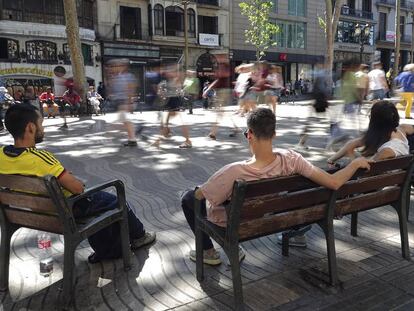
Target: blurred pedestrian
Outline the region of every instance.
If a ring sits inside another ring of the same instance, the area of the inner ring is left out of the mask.
[[[382,63],[380,62],[377,62],[373,63],[373,70],[372,70],[368,73],[369,83],[369,88],[371,93],[371,97],[373,100],[380,99],[378,100],[383,100],[387,91],[388,91],[388,86],[385,74],[382,68]]]
[[[234,83],[234,93],[238,100],[239,111],[243,117],[247,111],[245,103],[246,96],[248,89],[251,85],[251,81],[252,70],[255,66],[252,64],[243,64],[236,67],[235,70],[236,74],[238,74],[236,81]]]
[[[276,105],[280,97],[283,86],[282,68],[278,66],[274,65],[271,65],[269,75],[267,76],[266,81],[268,88],[264,93],[266,103],[270,105],[274,114],[276,114]]]
[[[355,74],[359,96],[359,102],[361,106],[363,102],[368,94],[369,88],[369,76],[368,78],[369,66],[366,64],[361,64],[358,71]]]
[[[404,66],[403,71],[395,79],[396,86],[400,88],[400,94],[403,99],[405,103],[405,119],[411,119],[411,110],[413,102],[414,90],[414,64],[408,64]]]
[[[129,59],[112,59],[107,64],[108,75],[109,79],[108,84],[109,87],[108,94],[117,108],[119,115],[119,119],[124,125],[127,132],[128,140],[122,145],[129,147],[133,147],[137,146],[135,127],[129,116],[128,112],[131,112],[132,99],[137,96],[137,81],[134,75],[129,72]]]
[[[184,97],[185,97],[188,104],[189,112],[189,114],[193,114],[193,104],[196,99],[197,101],[200,91],[200,84],[199,79],[196,72],[191,70],[187,70],[185,79],[183,83],[183,87]]]

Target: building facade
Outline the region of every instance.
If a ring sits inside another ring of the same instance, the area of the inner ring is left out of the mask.
[[[377,26],[377,22],[373,9],[373,0],[347,0],[341,9],[341,12],[338,24],[334,47],[334,68],[338,77],[340,74],[343,62],[350,59],[360,59],[364,63],[369,64],[374,60],[375,44],[375,29]],[[366,26],[369,36],[365,37],[361,37],[357,35],[356,30],[358,27],[363,33]]]
[[[126,0],[121,1],[109,0],[98,0],[98,37],[101,44],[101,52],[103,64],[114,58],[129,58],[133,73],[137,76],[141,91],[146,89],[145,72],[155,64],[172,62],[184,64],[184,19],[187,14],[188,44],[188,68],[197,71],[200,76],[209,75],[214,69],[218,55],[228,55],[229,47],[229,0],[206,0],[188,1],[186,15],[182,1],[166,0],[152,0],[148,1]]]
[[[320,28],[317,17],[323,15],[324,9],[319,0],[274,0],[273,12],[271,14],[271,18],[279,27],[279,31],[275,38],[276,44],[274,47],[270,48],[263,59],[282,66],[285,82],[294,81],[300,78],[311,78],[311,74],[314,64],[324,61],[324,55],[326,51],[326,45],[323,30]],[[247,18],[241,14],[239,5],[241,1],[232,1],[230,26],[231,24],[231,51],[230,55],[234,66],[247,61],[254,61],[256,57],[254,47],[245,42],[244,30],[249,26]]]
[[[376,45],[375,58],[383,63],[385,71],[393,67],[395,59],[394,51],[395,49],[396,24],[395,19],[395,0],[375,0],[374,10],[378,26],[376,29],[376,37],[375,35]],[[414,2],[401,0],[400,23],[400,31],[401,35],[400,46],[400,61],[399,63],[401,68],[411,61],[412,48],[413,40],[412,36],[414,32],[413,23]]]
[[[69,51],[66,39],[65,20],[62,0],[0,0],[0,83],[6,86],[11,94],[22,93],[27,99],[33,99],[49,86],[53,87],[56,95],[62,95],[65,90],[64,79],[72,78]],[[100,47],[96,40],[95,28],[96,24],[96,2],[89,0],[77,0],[78,18],[80,27],[79,32],[82,45],[82,51],[84,59],[86,75],[90,84],[96,84],[102,79],[101,64],[99,57]]]

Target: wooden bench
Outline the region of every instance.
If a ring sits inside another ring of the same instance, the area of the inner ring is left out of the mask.
[[[299,228],[312,224],[317,224],[322,228],[326,238],[329,270],[330,283],[334,285],[338,283],[333,221],[335,216],[352,215],[351,235],[357,236],[357,217],[359,212],[387,205],[391,205],[398,212],[401,237],[402,256],[406,259],[410,259],[407,228],[407,215],[410,197],[410,180],[413,169],[413,155],[381,161],[372,164],[369,172],[359,170],[352,179],[336,191],[322,187],[301,176],[280,177],[248,182],[238,179],[234,184],[230,203],[226,207],[228,219],[227,227],[223,228],[208,221],[202,214],[200,210],[200,201],[195,201],[196,220],[195,225],[197,264],[196,262],[197,278],[201,282],[204,277],[202,257],[203,255],[202,232],[206,233],[216,241],[224,250],[230,261],[232,273],[235,304],[236,310],[243,310],[243,298],[238,249],[239,243],[276,233]],[[287,256],[288,244],[288,238],[285,234],[283,241],[283,254]]]
[[[97,232],[115,222],[120,222],[124,268],[129,270],[130,264],[130,245],[124,184],[118,180],[113,180],[86,190],[83,194],[71,197],[65,198],[56,178],[52,176],[47,176],[43,178],[14,175],[0,175],[0,217],[1,235],[0,258],[0,291],[8,291],[9,277],[10,243],[13,232],[22,227],[55,233],[64,235],[63,289],[61,296],[63,308],[69,308],[73,293],[75,261],[74,261],[75,251],[80,242]],[[99,191],[111,187],[115,187],[118,199],[118,208],[105,212],[98,216],[80,219],[75,219],[72,212],[72,207],[75,202],[85,198]]]

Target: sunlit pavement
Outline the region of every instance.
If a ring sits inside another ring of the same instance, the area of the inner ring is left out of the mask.
[[[159,112],[136,112],[129,117],[135,124],[144,127],[143,136],[138,136],[138,147],[122,147],[126,135],[116,113],[88,118],[68,118],[69,130],[60,130],[62,118],[44,119],[46,140],[37,147],[53,151],[66,167],[90,186],[114,178],[121,179],[126,185],[127,197],[148,231],[157,231],[158,242],[151,247],[137,251],[133,257],[134,268],[127,274],[123,273],[121,260],[89,265],[86,259],[91,251],[86,241],[77,251],[77,276],[75,298],[76,310],[165,310],[175,308],[182,310],[226,310],[232,307],[230,268],[224,264],[217,268],[206,269],[207,280],[201,287],[195,278],[195,266],[188,258],[187,253],[194,245],[194,240],[181,211],[180,198],[182,192],[201,183],[225,164],[249,157],[248,145],[242,133],[247,119],[235,114],[237,107],[228,107],[221,122],[216,142],[206,137],[216,117],[216,111],[195,109],[193,116],[183,112],[171,122],[172,137],[162,139],[159,148],[151,144],[159,138]],[[330,289],[314,280],[306,282],[301,277],[301,270],[326,270],[325,241],[319,228],[314,227],[308,236],[308,248],[304,250],[293,250],[289,258],[283,258],[274,237],[268,237],[244,244],[247,254],[242,270],[247,307],[255,310],[286,309],[305,309],[311,305],[329,307],[341,302],[344,308],[356,303],[353,292],[367,292],[367,296],[396,307],[411,306],[414,299],[414,267],[400,258],[397,218],[392,211],[384,209],[373,213],[369,212],[361,219],[365,227],[357,240],[349,236],[349,218],[336,222],[340,276],[345,283],[345,292]],[[62,237],[54,236],[55,270],[50,279],[39,276],[36,249],[36,232],[24,228],[16,233],[13,240],[10,279],[10,294],[0,295],[0,310],[56,310],[62,271]],[[341,126],[352,137],[367,126],[369,105],[365,106],[359,119],[343,117],[340,106],[332,108],[333,112],[321,115],[314,115],[308,101],[294,104],[285,104],[277,106],[277,135],[274,146],[282,148],[294,148],[315,164],[325,167],[327,158],[332,152],[325,149],[328,140],[330,120],[342,120]],[[182,123],[189,126],[193,149],[178,149],[184,140],[181,130]],[[295,147],[306,124],[309,128],[308,150]],[[398,271],[404,268],[407,273],[395,275],[406,279],[394,285],[386,269]],[[3,131],[0,135],[0,144],[12,143],[11,137]],[[241,132],[234,138],[229,137],[235,123]],[[391,301],[391,293],[401,298],[398,303]],[[413,245],[414,231],[410,224],[410,238]],[[270,293],[260,293],[265,287]],[[410,119],[403,123],[413,123]]]

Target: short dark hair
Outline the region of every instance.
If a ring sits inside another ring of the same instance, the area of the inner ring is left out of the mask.
[[[25,130],[29,122],[36,124],[40,116],[37,108],[30,104],[15,104],[9,108],[6,112],[5,117],[5,125],[7,129],[13,137],[15,139],[20,139],[24,137]]]
[[[247,125],[248,127],[258,139],[270,139],[274,137],[276,126],[276,118],[274,114],[270,109],[266,108],[258,108],[250,113],[247,120]]]

